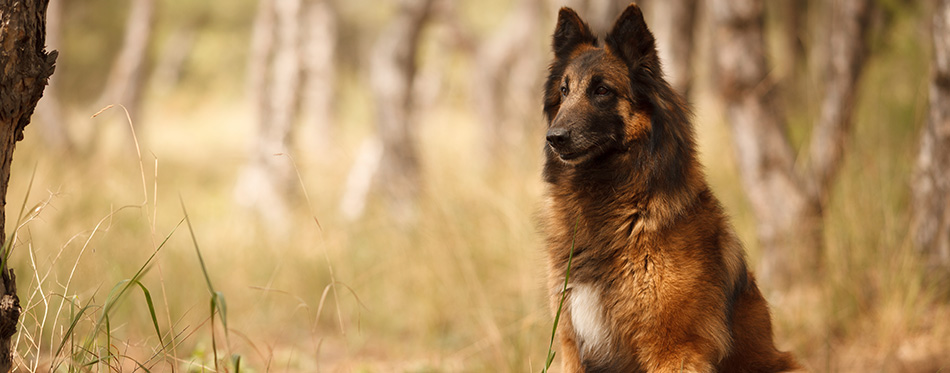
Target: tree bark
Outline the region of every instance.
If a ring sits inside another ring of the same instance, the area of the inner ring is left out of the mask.
[[[921,134],[920,147],[911,186],[912,191],[911,224],[916,246],[921,253],[930,269],[947,268],[950,264],[950,0],[939,0],[934,14],[932,27],[933,47],[933,56],[930,89],[929,116],[928,121]]]
[[[155,0],[132,0],[127,18],[124,40],[120,51],[111,69],[105,88],[99,101],[100,105],[119,104],[125,106],[133,119],[137,117],[143,89],[145,72],[146,57],[152,33],[155,8]]]
[[[784,66],[786,70],[784,76],[794,81],[798,76],[802,63],[806,61],[806,49],[804,40],[808,35],[804,31],[809,29],[806,21],[808,13],[809,4],[809,0],[783,0],[777,5],[781,11],[782,39],[782,43]]]
[[[747,194],[758,222],[757,232],[762,251],[762,259],[759,269],[764,285],[779,289],[789,288],[795,275],[814,271],[820,267],[821,219],[820,209],[814,197],[808,193],[805,183],[796,173],[794,168],[795,154],[786,136],[784,119],[779,115],[772,83],[769,79],[763,28],[764,21],[762,3],[754,0],[710,0],[710,8],[716,27],[716,65],[719,90],[724,99],[731,127],[743,187]]]
[[[674,88],[686,97],[689,96],[692,85],[693,75],[692,66],[692,52],[694,48],[694,36],[696,21],[697,0],[665,0],[652,3],[653,28],[657,41],[659,56],[664,68],[667,79]]]
[[[824,96],[820,116],[813,130],[810,143],[809,174],[813,191],[820,199],[821,204],[826,203],[828,193],[842,163],[847,136],[852,126],[852,114],[856,99],[857,85],[867,57],[867,40],[871,11],[870,0],[838,0],[831,2],[832,14],[827,55]]]
[[[382,154],[375,182],[382,191],[391,212],[396,221],[406,224],[414,221],[416,205],[421,183],[420,167],[415,135],[415,119],[412,112],[412,88],[416,70],[416,57],[422,29],[428,19],[434,0],[402,0],[399,4],[399,11],[394,20],[389,24],[376,44],[372,53],[370,72],[371,84],[377,110],[376,115],[377,128],[382,144]]]
[[[855,99],[856,86],[865,61],[867,29],[871,5],[869,0],[838,0],[832,19],[834,25],[829,32],[829,47],[836,52],[829,55],[826,94],[820,119],[814,130],[809,152],[811,156],[809,167],[802,171],[795,167],[796,153],[792,148],[786,133],[786,124],[775,99],[776,88],[767,63],[764,30],[763,3],[755,0],[717,0],[709,2],[716,28],[716,66],[719,90],[725,102],[734,140],[742,185],[747,194],[758,222],[757,233],[762,249],[761,275],[766,285],[779,290],[788,290],[794,283],[817,277],[800,275],[822,270],[823,225],[822,205],[840,166]]]
[[[45,52],[45,28],[48,0],[25,1],[21,0],[0,0],[0,69],[3,73],[0,77],[0,247],[5,241],[5,216],[6,196],[15,143],[23,138],[23,130],[28,123],[53,71],[57,52]],[[11,340],[16,331],[20,310],[16,289],[14,270],[7,268],[10,251],[8,247],[2,254],[2,264],[0,268],[0,372],[9,372],[13,366],[13,356]]]

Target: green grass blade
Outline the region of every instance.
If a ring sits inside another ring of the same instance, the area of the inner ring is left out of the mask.
[[[217,300],[216,304],[220,320],[225,331],[226,337],[228,333],[227,318],[227,305],[226,300],[222,292],[215,292],[214,296]]]
[[[149,292],[139,280],[147,273],[153,260],[185,220],[183,218],[163,240],[156,248],[145,262],[130,279],[126,279],[119,282],[111,289],[103,306],[102,314],[95,325],[92,332],[87,338],[84,347],[88,349],[104,323],[108,321],[108,317],[124,297],[130,288],[136,284],[140,286],[143,290],[152,320],[161,342],[161,336],[158,325],[153,303]],[[111,333],[107,325],[106,332]]]
[[[234,365],[235,373],[240,373],[241,367],[241,356],[239,355],[233,355],[232,358],[232,362]]]
[[[78,323],[82,316],[86,311],[92,307],[92,305],[88,304],[81,308],[77,314],[73,315],[72,320],[69,327],[63,336],[54,356],[58,356],[62,351],[65,346],[70,339]]]
[[[184,220],[186,221],[196,252],[202,272],[206,281],[207,286],[210,292],[214,295],[215,291],[209,276],[205,263],[201,254],[197,240],[183,201],[184,200],[180,197],[181,204],[184,215]]]
[[[157,336],[160,345],[164,350],[164,346],[165,346],[157,319],[157,317],[153,301],[149,291],[140,281],[136,281],[136,282],[142,290],[147,304],[151,320]]]
[[[230,338],[227,323],[227,308],[225,299],[222,293],[215,290],[199,247],[196,236],[185,207],[184,202],[180,195],[180,200],[185,221],[188,227],[195,249],[198,258],[202,273],[206,281],[206,284],[211,295],[210,305],[212,332],[212,344],[215,367],[215,371],[220,371],[218,368],[217,343],[214,331],[214,321],[216,312],[219,315],[225,335],[226,341]]]
[[[577,231],[579,226],[579,217],[578,217],[575,224],[570,252],[566,270],[564,285],[561,294],[561,296],[555,317],[551,335],[546,363],[541,373],[547,373],[548,370],[553,362],[555,354],[553,347],[553,343],[556,336],[556,331],[562,311],[564,302],[566,298],[566,292],[569,281],[573,255],[575,247]]]
[[[111,326],[110,317],[107,315],[105,315],[105,332],[106,338],[105,351],[105,355],[107,358],[105,362],[107,367],[111,367],[111,362],[110,362],[112,354],[111,348],[112,344],[111,331]]]
[[[214,317],[217,307],[217,297],[213,294],[210,301],[211,320],[212,342],[212,351],[214,362],[216,372],[220,371],[218,365],[217,346],[217,342],[214,330],[214,323],[215,317]]]
[[[2,252],[0,252],[0,269],[5,270],[7,267],[7,260],[12,250],[13,242],[15,241],[18,229],[24,217],[24,213],[35,178],[37,166],[34,166],[33,171],[22,202],[20,211],[18,215],[17,224],[15,225],[13,230],[2,246]],[[0,236],[4,233],[0,232]]]

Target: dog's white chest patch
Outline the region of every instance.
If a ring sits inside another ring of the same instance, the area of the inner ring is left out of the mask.
[[[578,346],[582,355],[596,351],[608,344],[607,333],[603,318],[603,311],[600,296],[600,290],[590,285],[584,284],[577,284],[572,286],[570,293],[570,302],[571,322],[578,340]]]

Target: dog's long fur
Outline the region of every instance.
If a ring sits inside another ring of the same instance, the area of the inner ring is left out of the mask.
[[[575,241],[570,281],[559,328],[560,353],[564,372],[775,372],[798,368],[791,356],[774,348],[769,309],[746,265],[743,250],[719,203],[709,189],[696,154],[691,116],[688,106],[663,78],[654,40],[637,5],[629,5],[606,36],[603,46],[573,9],[561,8],[553,38],[554,59],[544,90],[544,112],[549,126],[544,175],[548,190],[545,224],[552,304],[557,308],[572,245]]]

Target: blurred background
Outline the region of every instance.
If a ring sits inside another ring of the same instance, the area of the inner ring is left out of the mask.
[[[47,45],[59,51],[56,70],[15,153],[6,225],[17,232],[10,265],[18,274],[23,313],[16,343],[18,371],[475,372],[539,372],[545,364],[553,320],[545,288],[545,263],[538,215],[543,201],[541,87],[551,55],[549,45],[558,7],[571,5],[602,35],[628,2],[617,0],[259,0],[50,0]],[[667,78],[693,105],[700,152],[710,184],[731,217],[772,307],[777,344],[819,372],[937,372],[950,368],[950,232],[950,136],[946,80],[950,75],[950,2],[898,0],[673,0],[642,0],[640,4],[657,39]]]

